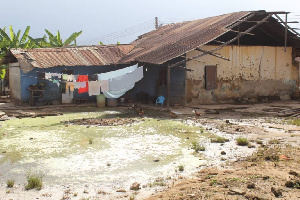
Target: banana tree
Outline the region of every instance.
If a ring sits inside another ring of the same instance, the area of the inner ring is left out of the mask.
[[[20,39],[21,34],[21,30],[19,30],[16,34],[14,31],[12,27],[13,26],[9,26],[9,36],[6,32],[6,28],[0,28],[0,60],[2,59],[9,50],[11,48],[32,48],[36,45],[34,43],[29,40],[28,39],[28,35],[30,30],[30,26],[27,26],[21,38]],[[6,68],[7,67],[3,65],[1,66],[0,67],[0,79],[3,79],[5,76]]]
[[[57,31],[57,35],[52,34],[51,32],[46,29],[45,30],[46,34],[47,33],[49,41],[47,42],[44,41],[43,46],[46,47],[57,47],[70,46],[74,46],[78,45],[76,43],[77,36],[78,37],[82,32],[83,31],[75,32],[64,41],[62,39],[59,31]]]
[[[3,29],[0,28],[0,33],[1,37],[0,38],[2,46],[0,44],[1,49],[5,51],[8,51],[9,48],[20,48],[24,49],[29,48],[31,48],[35,45],[28,39],[28,35],[30,30],[30,26],[27,26],[21,38],[20,39],[21,34],[21,30],[19,30],[16,34],[14,31],[12,27],[13,26],[9,26],[9,35],[6,33],[5,28]]]

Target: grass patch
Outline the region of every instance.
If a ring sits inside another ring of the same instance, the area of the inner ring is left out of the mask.
[[[192,145],[191,149],[192,149],[197,153],[200,151],[205,151],[205,147],[200,145],[198,142],[194,141],[193,141],[191,145]]]
[[[242,138],[240,137],[236,139],[236,141],[237,145],[242,146],[246,146],[250,143],[249,142],[247,138]]]
[[[263,144],[263,141],[259,140],[257,140],[256,143],[259,144]]]
[[[15,181],[13,180],[7,180],[7,186],[8,188],[12,188],[14,185]]]
[[[277,139],[271,139],[271,141],[270,139],[268,143],[271,144],[279,144],[281,142]]]
[[[183,165],[179,165],[178,167],[178,171],[180,171],[180,172],[184,171],[184,166]]]
[[[36,188],[37,190],[41,190],[43,185],[42,180],[42,176],[40,176],[32,174],[28,174],[26,178],[27,178],[27,185],[25,185],[25,189],[28,190]]]
[[[214,186],[218,184],[216,179],[211,179],[209,184],[210,186]]]
[[[290,124],[300,126],[300,119],[294,119],[287,122]]]
[[[148,187],[152,188],[150,187],[161,186],[166,186],[167,184],[166,185],[166,180],[165,180],[162,178],[157,178],[155,181],[148,183]]]
[[[89,140],[89,144],[93,144],[93,139],[91,137]]]
[[[211,141],[213,143],[224,143],[229,141],[229,139],[222,137],[218,137],[216,138],[212,138]]]

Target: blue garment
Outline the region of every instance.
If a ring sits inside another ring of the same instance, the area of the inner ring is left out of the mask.
[[[133,71],[138,68],[136,67],[139,65],[135,65],[121,69],[117,70],[104,73],[98,74],[98,81],[107,80],[120,76],[124,75],[125,74]]]

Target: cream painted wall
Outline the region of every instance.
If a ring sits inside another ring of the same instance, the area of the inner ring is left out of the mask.
[[[9,77],[10,95],[12,100],[15,104],[19,105],[21,102],[21,82],[20,77],[21,79],[21,73],[20,68],[18,64],[19,63],[13,63],[9,65]]]
[[[191,72],[187,72],[187,93],[186,95],[187,103],[191,105],[241,101],[251,101],[262,100],[269,97],[277,97],[283,100],[291,98],[291,95],[299,92],[299,66],[292,66],[292,48],[288,47],[285,53],[283,47],[255,46],[227,46],[222,49],[215,52],[231,60],[227,61],[210,55],[205,56],[187,63],[187,68],[195,70]],[[204,70],[206,65],[217,65],[217,89],[209,90],[205,90],[205,77]],[[200,54],[200,52],[195,50],[187,53],[187,59]],[[217,46],[203,46],[202,49],[211,50]]]

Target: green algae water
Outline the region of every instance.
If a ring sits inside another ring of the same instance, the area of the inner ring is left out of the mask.
[[[127,187],[134,182],[146,183],[153,178],[174,176],[177,165],[184,165],[186,171],[195,170],[203,161],[199,160],[199,155],[195,155],[190,148],[192,141],[199,141],[203,136],[199,127],[187,125],[180,120],[176,120],[160,118],[139,118],[131,113],[99,109],[89,112],[75,111],[59,116],[52,116],[41,118],[33,118],[13,119],[1,123],[0,136],[0,178],[3,183],[9,179],[13,179],[20,183],[25,182],[27,173],[38,173],[44,175],[44,184],[86,184],[99,183],[103,188]],[[132,117],[137,119],[137,123],[120,126],[87,126],[64,123],[61,122],[77,119],[92,118],[115,118]]]

